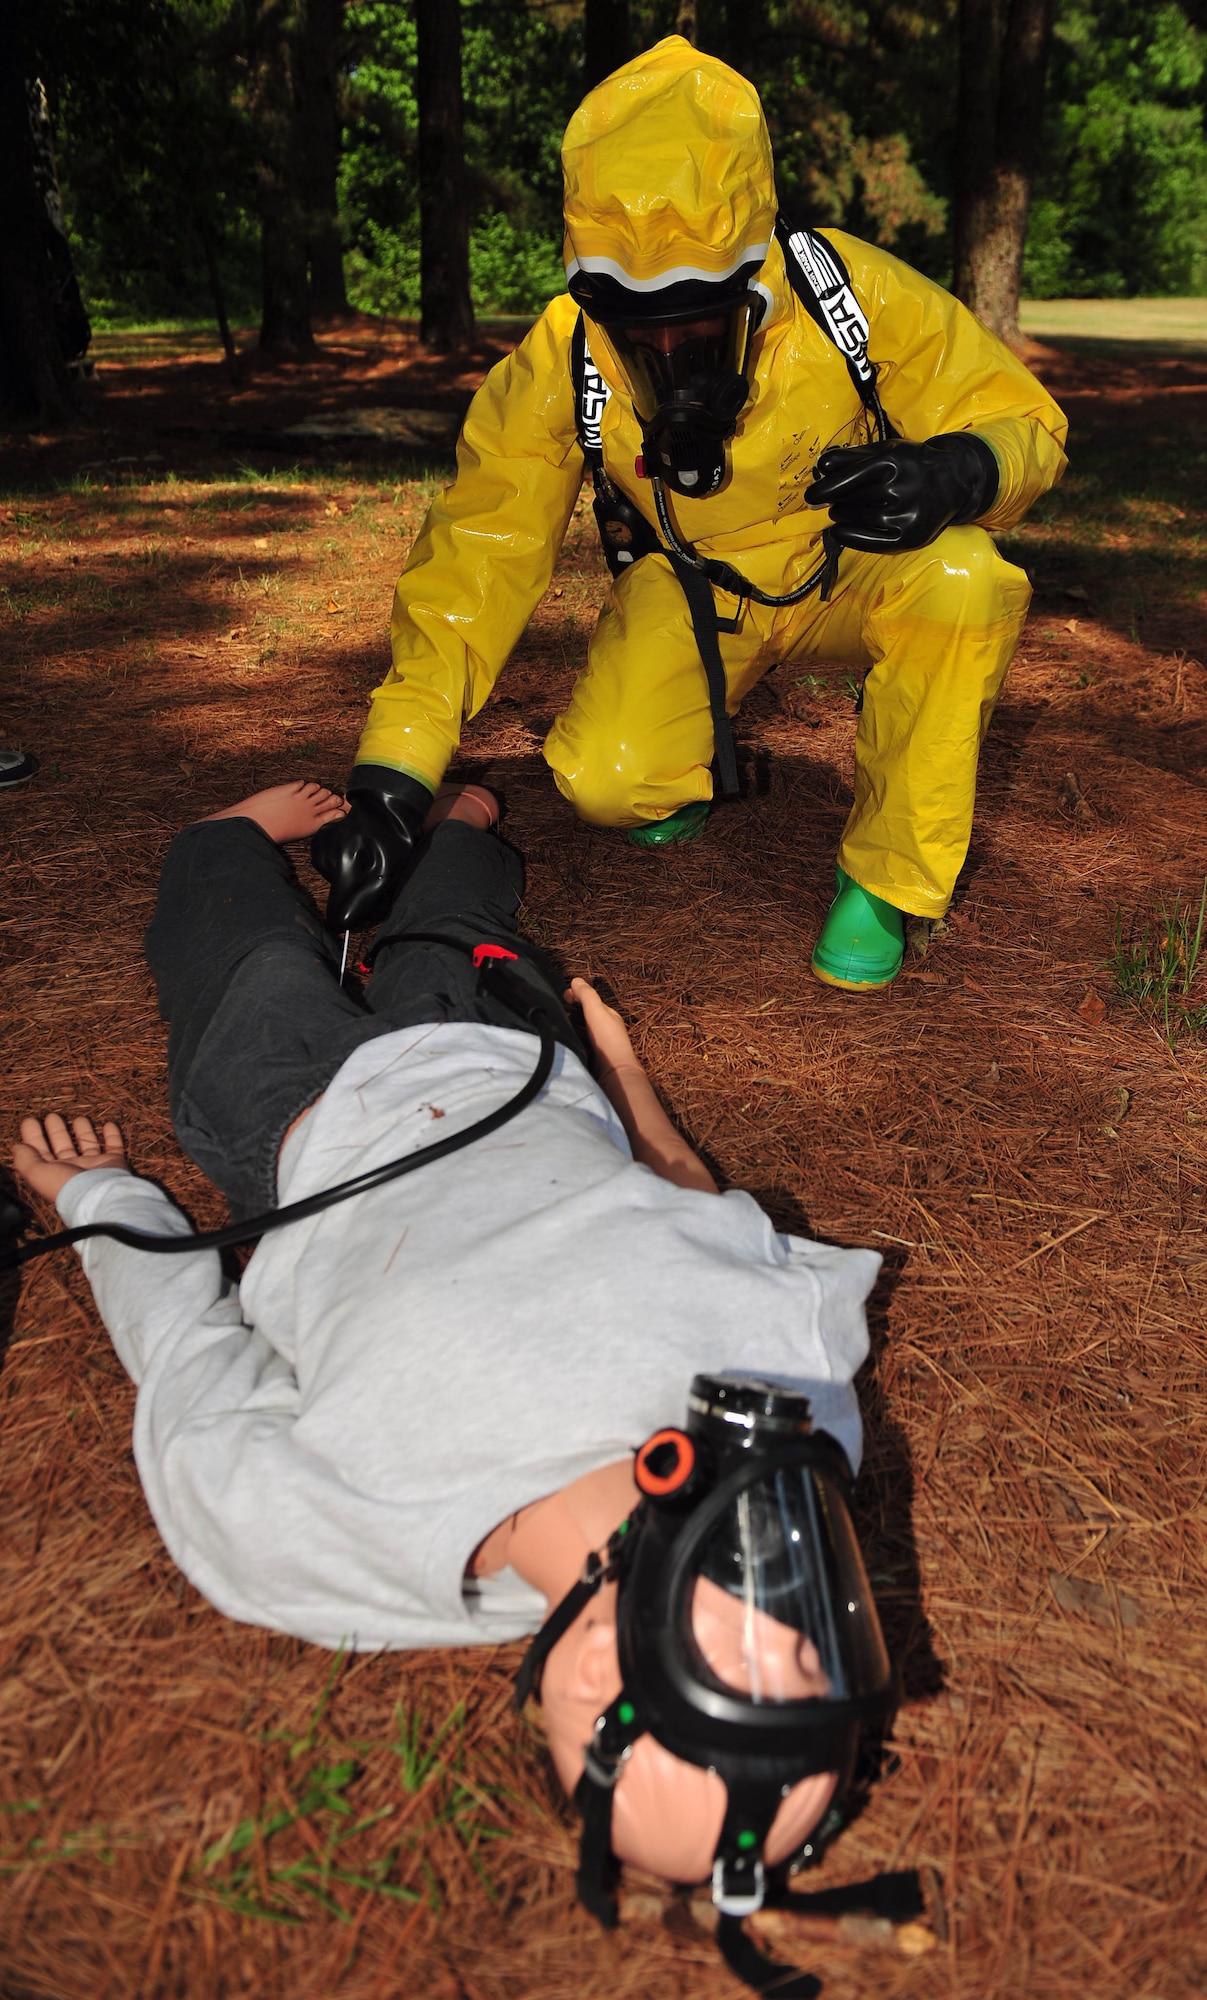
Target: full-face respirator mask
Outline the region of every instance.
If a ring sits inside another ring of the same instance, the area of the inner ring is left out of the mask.
[[[719,1774],[726,1786],[727,1806],[712,1865],[712,1895],[722,1919],[738,1920],[760,1909],[767,1891],[766,1841],[784,1797],[803,1777],[833,1772],[837,1780],[828,1823],[839,1824],[835,1806],[851,1780],[861,1725],[884,1716],[893,1701],[893,1677],[848,1506],[850,1474],[844,1452],[827,1433],[812,1431],[808,1398],[767,1380],[695,1376],[685,1426],[658,1431],[635,1455],[634,1477],[643,1499],[536,1635],[517,1678],[517,1703],[536,1690],[545,1657],[605,1581],[617,1581],[617,1639],[622,1689],[597,1720],[575,1799],[584,1817],[578,1888],[580,1899],[606,1926],[615,1922],[610,1835],[613,1792],[635,1743],[647,1731],[672,1755]],[[825,1826],[813,1833],[803,1858],[813,1858],[825,1837]]]
[[[591,322],[592,351],[608,351],[616,374],[626,386],[642,429],[644,472],[686,498],[705,498],[719,490],[727,472],[726,443],[733,436],[749,394],[749,368],[753,338],[764,310],[764,295],[752,288],[763,258],[759,255],[720,281],[691,278],[646,292],[609,275],[577,267],[568,282],[568,290]]]
[[[762,297],[748,291],[717,303],[698,303],[654,320],[630,316],[602,321],[603,336],[628,387],[642,429],[644,470],[687,498],[705,498],[719,490],[726,473],[726,449],[749,395],[748,364],[753,333],[762,310]]]

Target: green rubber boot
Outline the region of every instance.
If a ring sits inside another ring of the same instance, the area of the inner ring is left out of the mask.
[[[835,868],[838,888],[811,959],[812,972],[821,982],[849,991],[868,991],[886,987],[900,971],[904,949],[905,920],[903,914],[891,904],[863,889],[839,867]]]
[[[632,844],[642,848],[651,849],[694,841],[703,834],[711,806],[708,801],[698,801],[687,804],[662,820],[627,829],[626,838]]]

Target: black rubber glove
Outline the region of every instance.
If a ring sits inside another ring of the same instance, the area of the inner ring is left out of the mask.
[[[967,524],[981,517],[995,501],[999,486],[999,466],[990,445],[972,432],[942,434],[920,443],[903,441],[826,449],[818,459],[814,478],[804,497],[810,506],[829,508],[837,538],[846,547],[870,553],[905,551],[927,546],[946,526]]]
[[[366,929],[384,918],[412,863],[413,851],[434,794],[417,780],[388,767],[356,765],[348,785],[349,811],[343,818],[324,825],[311,841],[311,858],[316,869],[331,884],[325,921],[336,932]]]

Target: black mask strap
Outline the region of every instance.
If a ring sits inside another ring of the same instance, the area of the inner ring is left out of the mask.
[[[579,1864],[575,1880],[578,1901],[605,1930],[615,1929],[618,1920],[615,1893],[616,1864],[611,1852],[612,1788],[600,1787],[585,1770],[574,1793],[574,1803],[582,1817]]]
[[[641,1511],[639,1506],[613,1533],[603,1551],[588,1554],[582,1576],[550,1614],[532,1640],[515,1677],[513,1703],[516,1710],[522,1710],[531,1694],[539,1692],[541,1670],[549,1654],[604,1583],[618,1577],[621,1565],[621,1552],[630,1529],[636,1526]]]
[[[771,1996],[771,2000],[813,2000],[822,1990],[821,1981],[814,1976],[784,1965],[766,1956],[746,1934],[739,1917],[721,1916],[717,1927],[716,1942],[726,1963],[735,1976],[755,1992]]]
[[[611,1824],[614,1792],[632,1743],[644,1732],[631,1700],[623,1688],[597,1721],[592,1742],[585,1748],[583,1774],[574,1793],[574,1802],[582,1815],[579,1868],[575,1879],[578,1900],[606,1930],[617,1926],[615,1893],[616,1863],[611,1848]]]
[[[604,1579],[604,1567],[598,1555],[593,1553],[589,1558],[584,1574],[549,1616],[531,1642],[515,1678],[513,1699],[515,1708],[521,1711],[533,1692],[539,1692],[540,1674],[549,1653],[563,1636],[585,1606],[597,1593]]]
[[[783,1799],[782,1786],[776,1783],[744,1782],[726,1770],[727,1806],[715,1849],[712,1888],[714,1902],[723,1914],[739,1918],[760,1908],[765,1898],[763,1845]]]
[[[925,1904],[916,1870],[885,1872],[863,1882],[810,1893],[797,1892],[779,1885],[769,1886],[765,1906],[806,1916],[835,1917],[850,1913],[870,1914],[900,1926],[925,1915]],[[822,1983],[812,1975],[781,1964],[763,1954],[743,1930],[740,1917],[722,1915],[717,1928],[717,1944],[729,1968],[755,1992],[768,1995],[768,2000],[815,2000]]]
[[[811,1892],[800,1892],[787,1887],[768,1889],[767,1906],[802,1915],[833,1917],[854,1913],[870,1915],[886,1920],[896,1926],[916,1921],[925,1915],[925,1903],[917,1870],[884,1872],[862,1882]]]

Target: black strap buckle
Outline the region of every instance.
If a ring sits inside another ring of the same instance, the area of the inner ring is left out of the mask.
[[[625,1762],[631,1753],[631,1744],[615,1755],[600,1752],[593,1741],[584,1747],[584,1775],[595,1785],[609,1791],[613,1790],[618,1782]]]
[[[745,1868],[740,1862],[718,1857],[714,1863],[711,1886],[712,1901],[721,1915],[742,1918],[754,1914],[763,1907],[766,1894],[765,1870],[761,1857]]]

